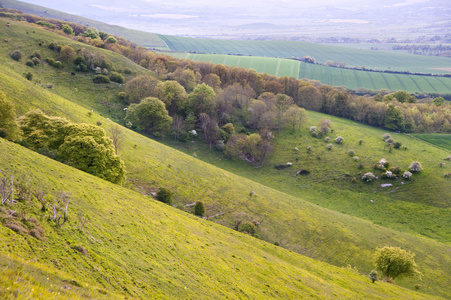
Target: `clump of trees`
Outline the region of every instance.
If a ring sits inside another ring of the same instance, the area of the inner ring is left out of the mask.
[[[120,157],[116,155],[112,140],[108,137],[103,129],[98,126],[83,124],[72,124],[64,118],[56,117],[51,117],[38,110],[33,110],[19,118],[20,127],[23,133],[23,144],[32,149],[53,158],[61,161],[74,167],[109,181],[120,184],[125,180],[125,166]]]
[[[18,124],[16,120],[16,116],[13,103],[7,100],[6,95],[0,90],[0,138],[4,138],[10,140],[14,140],[18,138],[19,132],[19,128]]]

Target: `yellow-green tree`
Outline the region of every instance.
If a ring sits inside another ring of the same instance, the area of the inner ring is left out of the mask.
[[[165,105],[162,101],[157,98],[153,97],[149,97],[144,99],[138,104],[133,104],[128,108],[125,119],[126,123],[130,122],[136,129],[147,132],[156,136],[164,135],[169,130],[172,123],[172,119],[169,115]]]
[[[418,275],[421,273],[417,270],[417,266],[414,260],[415,254],[400,248],[401,247],[393,247],[385,246],[385,247],[377,249],[374,255],[374,264],[377,269],[381,271],[384,277],[389,277],[393,278],[404,276]]]
[[[0,138],[4,138],[12,140],[18,137],[19,129],[16,119],[16,115],[14,109],[14,104],[10,102],[6,99],[6,95],[0,90]]]

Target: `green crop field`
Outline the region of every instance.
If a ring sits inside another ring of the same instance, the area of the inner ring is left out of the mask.
[[[419,139],[425,141],[434,145],[441,148],[451,151],[451,135],[447,134],[415,134],[412,136],[414,136]]]
[[[348,67],[361,66],[365,66],[371,69],[404,71],[430,73],[444,74],[448,74],[450,71],[438,70],[442,68],[451,68],[451,61],[449,58],[387,52],[350,48],[335,46],[302,42],[276,41],[242,41],[198,39],[159,35],[166,43],[171,50],[186,53],[195,51],[198,53],[236,55],[287,58],[307,56],[314,57],[319,63],[325,63],[327,60],[345,62]]]
[[[170,54],[176,57],[188,59],[195,61],[200,61],[216,63],[232,66],[236,66],[255,69],[257,72],[266,73],[277,76],[289,76],[301,79],[303,78],[317,80],[324,84],[335,86],[343,86],[353,89],[364,88],[372,90],[386,89],[395,91],[400,90],[411,92],[451,93],[451,77],[440,77],[384,73],[335,68],[321,65],[311,64],[289,59],[265,57],[226,55],[204,54]]]
[[[450,297],[449,284],[451,277],[449,247],[450,235],[449,186],[441,174],[451,166],[439,169],[436,162],[449,152],[401,135],[394,137],[410,149],[388,152],[381,137],[384,131],[338,118],[331,118],[334,135],[342,135],[346,141],[329,152],[323,140],[310,137],[307,128],[325,115],[309,112],[310,121],[300,133],[281,132],[274,141],[276,150],[264,167],[257,169],[239,161],[231,161],[199,141],[177,145],[184,153],[123,127],[125,137],[119,153],[126,164],[128,180],[123,188],[56,162],[10,142],[0,141],[0,168],[4,174],[13,174],[17,179],[27,174],[35,187],[41,186],[53,194],[63,189],[73,195],[68,224],[59,230],[41,214],[37,202],[22,203],[20,212],[39,221],[45,229],[47,240],[39,240],[0,225],[0,288],[11,298],[18,294],[24,298],[34,296],[32,289],[46,289],[68,298],[78,292],[88,298],[116,298],[125,295],[136,298],[255,298],[338,298],[430,298],[434,296]],[[108,56],[116,68],[130,67],[134,75],[151,73],[117,54],[83,44],[26,24],[10,21],[9,42],[0,44],[0,68],[0,88],[15,105],[19,115],[33,108],[40,108],[49,114],[65,117],[74,122],[97,124],[108,131],[114,120],[122,121],[124,104],[116,94],[124,89],[114,84],[92,84],[93,73],[70,74],[73,68],[56,69],[44,63],[29,69],[23,61],[14,61],[6,54],[19,47],[25,57],[37,50],[45,57],[56,57],[55,53],[37,44],[39,39],[101,52]],[[413,252],[424,278],[400,278],[395,286],[379,282],[373,285],[366,276],[373,267],[371,256],[375,249],[386,245],[398,246]],[[387,190],[380,188],[381,181],[352,183],[350,179],[372,168],[372,164],[383,157],[404,169],[414,159],[420,160],[426,170],[404,184],[394,180],[394,187]],[[175,193],[174,208],[155,201],[148,195],[161,187],[169,188]],[[231,231],[238,221],[256,221],[259,239]],[[208,221],[190,215],[191,208],[186,205],[202,199],[206,204]],[[351,146],[364,164],[362,171],[347,153]],[[85,231],[79,229],[78,211],[89,218]],[[293,176],[293,172],[304,167],[312,170],[310,177]],[[293,168],[279,171],[273,165],[293,161]],[[334,266],[349,265],[357,268],[361,275]],[[417,285],[426,295],[403,289],[399,285],[412,289]],[[22,74],[29,71],[33,73],[33,81],[26,80]],[[74,249],[81,245],[87,249],[87,256]],[[315,151],[309,155],[304,149],[311,144]],[[5,20],[0,18],[0,28],[5,28]],[[10,221],[2,210],[3,222]],[[53,89],[46,88],[45,83],[53,83]],[[6,289],[9,285],[15,288],[10,294]],[[366,142],[359,148],[358,139]],[[111,110],[105,106],[105,102],[111,103]],[[170,140],[160,139],[164,143],[171,144]]]

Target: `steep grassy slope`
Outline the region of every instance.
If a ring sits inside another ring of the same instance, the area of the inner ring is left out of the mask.
[[[191,52],[215,54],[226,54],[252,56],[273,57],[289,58],[294,57],[311,56],[321,63],[325,63],[327,60],[345,62],[348,67],[358,66],[365,66],[370,69],[403,71],[444,74],[448,72],[439,69],[451,65],[448,58],[395,53],[348,48],[335,46],[302,42],[278,41],[247,41],[219,40],[197,39],[163,35],[159,35],[166,43],[171,50],[187,53]]]
[[[334,86],[345,86],[351,89],[356,89],[363,88],[373,90],[387,89],[396,91],[403,90],[410,92],[443,93],[450,93],[451,78],[447,77],[440,77],[372,72],[357,70],[335,68],[326,66],[306,63],[290,59],[266,57],[226,55],[214,54],[171,54],[172,56],[198,61],[208,62],[241,67],[248,69],[254,69],[258,72],[263,73],[267,73],[276,76],[288,76],[300,79],[306,78],[320,81],[323,84]]]
[[[85,296],[96,298],[100,297],[116,298],[115,293],[142,298],[174,299],[179,298],[285,298],[313,297],[318,298],[352,298],[369,297],[376,299],[407,297],[414,299],[425,299],[430,297],[384,283],[373,284],[364,276],[305,257],[215,224],[192,216],[121,187],[114,185],[41,156],[17,145],[0,140],[0,151],[3,155],[0,167],[3,173],[13,175],[17,178],[25,174],[33,183],[34,187],[53,192],[63,190],[71,193],[72,200],[69,211],[71,220],[61,228],[56,228],[39,209],[38,203],[34,202],[12,205],[9,209],[17,209],[22,205],[26,220],[33,217],[45,228],[45,237],[41,239],[15,233],[6,227],[0,226],[1,242],[0,266],[3,272],[0,283],[2,289],[13,288],[11,294],[25,298],[30,295],[40,298],[46,298],[47,288],[69,298],[76,293],[85,294],[90,286],[93,293]],[[26,279],[34,276],[31,269],[40,266],[41,277],[53,277],[46,285],[35,278],[30,285]],[[77,211],[88,217],[89,221],[81,231],[74,216]],[[4,278],[20,269],[19,279],[10,286]],[[86,248],[85,254],[76,251],[82,247]],[[42,295],[38,295],[38,288],[44,286]],[[19,258],[26,259],[29,263],[22,263]],[[2,295],[12,296],[3,290]]]
[[[169,49],[163,40],[157,35],[152,33],[134,30],[89,19],[40,6],[14,0],[2,0],[3,8],[10,8],[19,10],[27,13],[52,19],[57,19],[72,22],[97,28],[98,30],[123,37],[140,45],[151,48],[155,48],[161,50],[169,50]]]
[[[148,139],[136,133],[124,129],[126,137],[120,153],[127,166],[129,182],[129,186],[147,194],[161,187],[168,187],[176,193],[176,205],[181,208],[186,204],[202,198],[207,204],[207,215],[211,220],[233,228],[237,221],[255,221],[259,222],[258,233],[264,240],[278,243],[285,247],[312,257],[338,265],[352,264],[362,272],[369,272],[372,266],[369,258],[376,247],[387,245],[397,245],[416,253],[416,259],[424,275],[423,281],[419,283],[429,293],[450,296],[447,284],[451,275],[446,267],[450,262],[449,247],[444,244],[428,239],[397,231],[320,207],[288,194],[283,193],[217,168]],[[111,122],[95,113],[90,117],[87,112],[91,104],[96,112],[108,113],[108,109],[96,102],[104,97],[113,103],[120,103],[115,96],[118,90],[106,89],[105,85],[93,85],[88,76],[75,76],[79,81],[64,81],[71,78],[66,68],[59,72],[48,66],[42,66],[33,70],[37,80],[45,78],[47,82],[55,83],[53,89],[49,90],[23,78],[22,73],[27,70],[23,62],[14,62],[6,54],[0,58],[5,71],[1,74],[0,87],[17,106],[21,114],[33,107],[41,107],[50,114],[64,116],[74,121],[94,124],[99,120],[107,130]],[[23,39],[17,42],[24,52],[31,52],[36,46],[32,42],[28,43]],[[318,197],[318,202],[328,198],[309,193],[305,186],[299,186],[298,195],[305,189],[307,197]],[[411,287],[418,281],[410,279],[400,280],[399,284]],[[403,224],[402,231],[417,232],[408,224]],[[102,193],[94,193],[90,199],[99,201],[97,195]],[[72,42],[56,36],[63,44]],[[40,36],[45,32],[36,28],[36,34]],[[343,193],[339,199],[344,200],[349,194]],[[11,170],[17,168],[17,165],[7,166]],[[2,50],[13,44],[1,45]],[[70,101],[58,96],[58,94],[66,96]],[[117,242],[124,242],[126,238],[122,238]],[[61,188],[56,185],[55,192]],[[80,103],[85,109],[75,104]],[[142,206],[135,206],[136,211]],[[250,196],[252,190],[256,195]],[[74,92],[74,88],[78,88],[78,92]],[[135,67],[128,61],[130,67]],[[55,178],[53,183],[58,184]],[[86,193],[87,197],[92,193]],[[96,93],[92,94],[94,88]]]

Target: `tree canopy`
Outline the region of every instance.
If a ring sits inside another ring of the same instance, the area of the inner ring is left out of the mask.
[[[377,249],[374,255],[374,264],[377,269],[381,271],[384,277],[389,277],[394,278],[402,276],[416,275],[419,274],[414,258],[415,254],[402,249],[398,247],[392,247],[387,246]]]
[[[162,101],[157,98],[153,97],[149,97],[144,99],[138,104],[133,104],[128,108],[125,119],[125,122],[129,122],[135,127],[139,130],[145,131],[156,136],[164,135],[169,130],[172,123],[172,119],[169,115],[165,105]]]
[[[19,128],[16,119],[16,115],[14,109],[14,104],[10,102],[6,99],[6,95],[0,90],[0,137],[12,140],[18,136]]]

